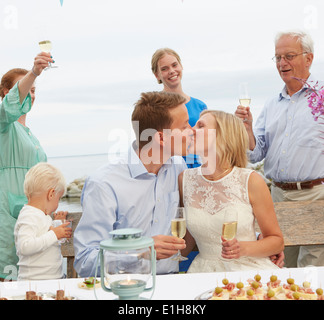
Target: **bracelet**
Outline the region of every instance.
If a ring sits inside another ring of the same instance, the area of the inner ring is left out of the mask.
[[[34,71],[34,65],[31,71],[36,78],[37,76],[38,78],[39,74],[36,74]]]

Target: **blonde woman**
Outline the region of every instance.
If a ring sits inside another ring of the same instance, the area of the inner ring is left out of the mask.
[[[196,131],[196,138],[194,151],[202,157],[202,167],[185,170],[179,177],[180,196],[187,213],[187,221],[186,248],[182,254],[187,254],[197,244],[199,253],[190,266],[188,272],[218,272],[251,269],[264,269],[279,268],[270,260],[269,256],[278,254],[283,250],[284,244],[283,237],[277,221],[272,200],[267,186],[263,179],[258,173],[246,168],[247,160],[248,137],[242,121],[234,115],[219,111],[203,111],[195,127]],[[237,236],[231,240],[225,240],[222,236],[222,228],[225,211],[238,211]],[[256,219],[264,238],[257,241],[254,225]]]
[[[207,108],[206,104],[200,100],[192,97],[185,93],[182,88],[182,82],[183,68],[181,62],[180,56],[173,50],[169,48],[163,48],[156,50],[152,57],[151,63],[151,67],[152,71],[156,78],[159,84],[163,84],[163,91],[168,92],[178,93],[186,99],[185,102],[189,116],[189,123],[191,127],[194,127],[196,123],[199,118],[201,112]],[[189,154],[184,157],[186,163],[189,168],[196,167],[200,165],[199,161],[194,154]]]

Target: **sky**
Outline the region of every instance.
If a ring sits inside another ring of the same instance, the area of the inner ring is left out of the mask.
[[[268,1],[246,0],[90,0],[65,0],[62,7],[59,0],[0,0],[0,77],[11,68],[18,67],[31,69],[34,57],[40,52],[38,41],[50,39],[53,45],[52,54],[58,68],[46,71],[36,80],[36,102],[27,117],[27,124],[38,139],[49,157],[105,153],[125,151],[134,138],[130,119],[134,104],[140,97],[141,92],[162,90],[151,71],[151,58],[156,49],[168,46],[179,53],[184,69],[182,83],[184,92],[205,102],[209,109],[217,109],[233,113],[238,105],[239,82],[247,82],[252,100],[251,109],[255,121],[267,99],[281,91],[283,84],[271,59],[274,54],[274,38],[277,32],[298,29],[310,32],[315,44],[315,56],[311,72],[320,79],[324,80],[324,19],[324,0],[274,0]]]

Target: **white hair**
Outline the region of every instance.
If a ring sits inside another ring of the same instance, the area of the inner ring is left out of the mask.
[[[301,44],[303,50],[309,53],[314,53],[314,43],[310,35],[307,33],[303,31],[299,30],[293,30],[295,31],[291,31],[281,32],[277,33],[276,37],[275,38],[275,45],[277,45],[277,42],[284,36],[289,36],[295,38],[296,36],[298,42]]]
[[[34,166],[27,172],[25,176],[24,187],[24,191],[27,198],[29,199],[32,195],[39,194],[45,191],[45,192],[51,189],[54,189],[56,193],[61,192],[66,193],[66,182],[64,177],[60,170],[48,163],[44,162],[40,162]]]

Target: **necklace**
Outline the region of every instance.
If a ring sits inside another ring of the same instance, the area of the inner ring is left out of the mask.
[[[229,168],[227,169],[220,174],[215,177],[211,176],[209,179],[209,180],[213,180],[214,181],[218,179],[220,177],[227,174],[227,173],[231,171],[232,168]]]

